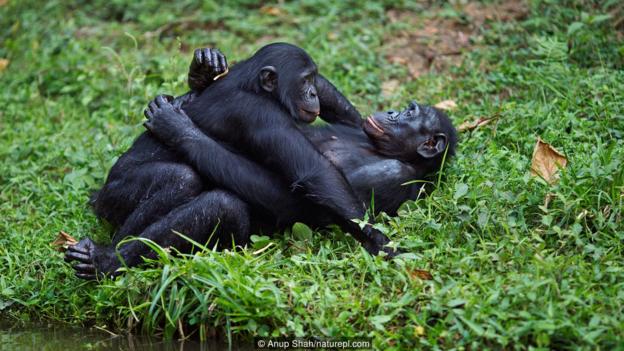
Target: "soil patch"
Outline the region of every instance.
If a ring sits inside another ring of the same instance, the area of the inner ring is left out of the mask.
[[[386,38],[386,52],[390,53],[387,57],[389,62],[406,66],[410,74],[414,78],[431,71],[444,72],[450,67],[460,65],[462,61],[462,55],[469,51],[481,41],[480,34],[480,29],[487,26],[489,21],[508,21],[524,19],[528,13],[528,6],[525,1],[505,1],[500,3],[492,4],[484,4],[473,2],[463,5],[458,5],[453,16],[443,13],[441,8],[429,8],[433,15],[425,17],[420,13],[409,11],[389,10],[387,15],[391,23],[399,23],[406,24],[410,27],[393,33],[391,37]]]

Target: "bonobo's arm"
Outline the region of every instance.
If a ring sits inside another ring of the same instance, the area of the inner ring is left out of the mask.
[[[411,181],[418,180],[418,175],[412,166],[395,159],[385,159],[375,162],[369,163],[352,171],[347,174],[348,180],[358,195],[366,197],[361,200],[369,202],[374,193],[374,202],[375,212],[384,212],[393,215],[401,204],[406,201],[416,199],[423,184],[422,182],[417,182],[410,184],[403,184]]]
[[[320,117],[328,123],[340,123],[353,126],[360,127],[362,123],[361,115],[356,109],[338,89],[330,82],[326,78],[319,74],[316,81],[316,86],[320,104]],[[189,68],[188,79],[188,84],[193,93],[199,94],[214,82],[214,78],[226,72],[228,68],[226,57],[217,49],[206,48],[195,50],[193,59]]]
[[[360,114],[352,104],[347,100],[345,96],[336,89],[326,78],[319,74],[316,83],[317,91],[320,103],[320,117],[328,123],[339,123],[349,125],[356,127],[361,127],[362,123],[362,119]]]
[[[145,114],[148,119],[144,124],[160,141],[168,145],[185,157],[187,162],[196,169],[199,174],[210,182],[221,186],[227,184],[229,190],[237,194],[246,202],[254,206],[258,206],[270,213],[280,222],[288,222],[294,219],[301,209],[299,205],[300,199],[288,191],[287,185],[280,177],[254,162],[238,154],[227,149],[201,131],[180,108],[181,103],[178,99],[171,104],[168,97],[159,96],[148,105]]]

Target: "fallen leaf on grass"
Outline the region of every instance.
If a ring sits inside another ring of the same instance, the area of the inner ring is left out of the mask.
[[[63,231],[60,231],[56,238],[52,243],[51,241],[51,245],[57,249],[55,250],[62,252],[66,251],[68,247],[74,245],[78,243],[78,241],[70,235]]]
[[[435,107],[439,109],[449,111],[455,109],[457,106],[456,102],[453,100],[444,100],[434,105],[434,107]]]
[[[531,175],[535,177],[540,177],[550,184],[552,184],[558,180],[559,176],[558,170],[567,167],[567,158],[552,146],[538,137],[533,153],[531,164]]]
[[[433,278],[432,274],[428,271],[419,269],[416,269],[409,271],[409,273],[412,278],[417,278],[423,280],[432,280]]]
[[[264,6],[260,8],[260,11],[261,13],[273,16],[280,16],[284,14],[284,11],[281,9],[277,7],[271,6]]]
[[[4,71],[7,67],[10,62],[8,59],[4,59],[0,58],[0,72]]]
[[[466,121],[459,125],[457,129],[460,132],[468,131],[473,130],[481,126],[483,126],[488,124],[494,119],[490,118],[481,117],[473,121]]]

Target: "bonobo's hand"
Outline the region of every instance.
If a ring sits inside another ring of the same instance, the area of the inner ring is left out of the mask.
[[[191,90],[199,92],[203,91],[216,77],[227,72],[228,68],[226,58],[218,49],[212,48],[205,48],[201,49],[196,49],[194,53],[194,57],[189,69],[188,80],[188,84]]]
[[[71,262],[75,261],[78,262],[71,267],[75,270],[75,275],[79,278],[89,280],[94,280],[108,276],[115,276],[119,274],[117,270],[120,266],[119,261],[112,248],[96,245],[90,238],[85,238],[76,244],[68,247],[64,258],[66,262]]]
[[[385,245],[390,244],[390,240],[386,236],[377,229],[373,228],[371,224],[367,224],[362,230],[366,240],[363,244],[364,248],[372,255],[377,255],[381,251],[386,252],[386,258],[392,258],[404,252],[399,249],[395,249]]]
[[[180,108],[181,103],[178,99],[171,103],[169,97],[164,95],[159,95],[154,100],[149,103],[148,108],[143,112],[148,120],[143,125],[162,142],[167,145],[172,146],[176,145],[185,138],[192,137],[197,135],[197,128],[189,117]]]

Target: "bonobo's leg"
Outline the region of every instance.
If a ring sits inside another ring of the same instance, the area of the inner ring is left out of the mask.
[[[116,172],[99,192],[93,202],[95,212],[118,228],[114,238],[114,244],[128,235],[138,235],[150,224],[173,209],[197,196],[203,189],[203,184],[199,175],[189,166],[184,164],[168,162],[155,162],[133,167],[120,167],[125,169],[124,173]]]
[[[200,194],[192,200],[178,207],[147,227],[138,237],[151,240],[163,247],[172,247],[181,252],[188,253],[192,251],[193,245],[173,231],[181,233],[199,243],[211,248],[217,245],[219,249],[230,248],[234,245],[243,246],[249,242],[249,212],[246,204],[235,196],[228,192],[220,190],[214,190]],[[116,270],[122,266],[115,251],[115,246],[102,246],[94,244],[89,238],[82,240],[77,244],[68,248],[65,259],[67,262],[78,261],[73,267],[76,271],[76,276],[85,279],[94,279],[102,275],[116,275]],[[146,245],[137,240],[121,245],[118,252],[127,266],[135,266],[142,263],[143,257],[155,258],[155,253]]]

